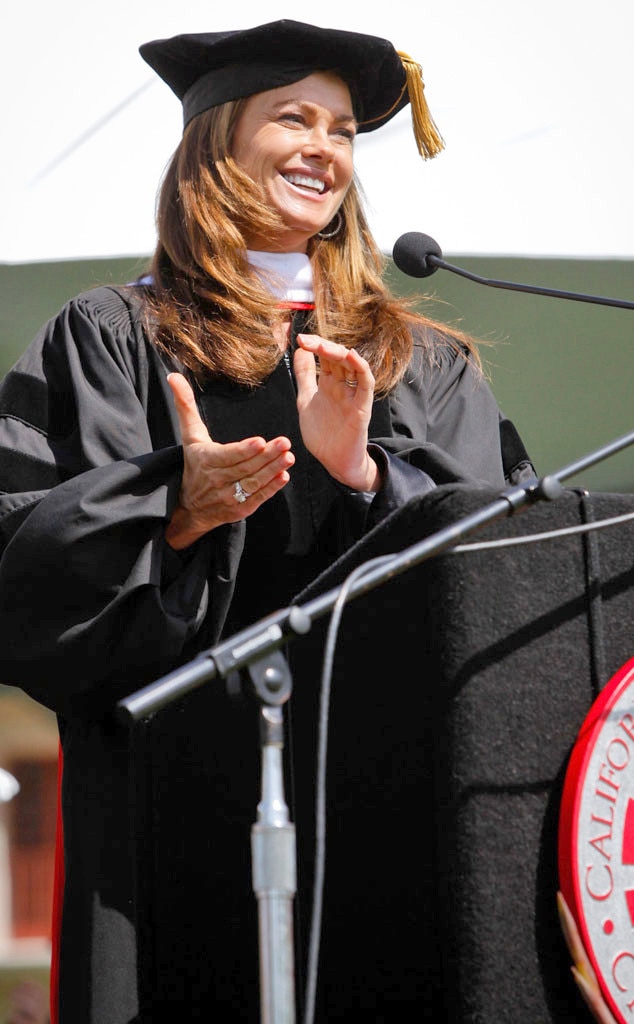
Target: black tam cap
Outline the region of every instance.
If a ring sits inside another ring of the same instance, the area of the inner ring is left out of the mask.
[[[341,30],[323,28],[284,19],[243,30],[187,34],[145,43],[139,49],[141,56],[170,87],[183,104],[184,126],[197,115],[214,106],[298,81],[319,70],[335,70],[350,87],[359,131],[372,131],[382,126],[407,104],[411,102],[414,131],[419,151],[424,158],[435,156],[445,146],[426,107],[421,66],[383,38]]]

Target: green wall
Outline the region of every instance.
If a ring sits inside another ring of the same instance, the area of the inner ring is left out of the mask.
[[[423,281],[413,281],[394,269],[393,281],[400,290],[425,289],[432,315],[452,322],[490,343],[483,351],[494,392],[502,408],[518,427],[540,475],[557,471],[634,430],[632,391],[634,383],[634,311],[498,289],[469,281],[442,269]],[[495,279],[634,301],[634,261],[623,261],[445,257],[446,261],[486,279]],[[634,445],[580,475],[568,478],[567,484],[614,492],[634,491]]]
[[[540,474],[555,472],[634,430],[632,390],[634,382],[634,311],[522,293],[483,286],[441,269],[425,280],[408,279],[391,265],[388,276],[396,291],[421,294],[422,308],[436,318],[450,321],[487,342],[483,352],[494,392],[505,413],[516,422]],[[145,267],[145,258],[137,258],[0,265],[0,375],[6,371],[48,317],[54,314],[64,301],[81,290],[105,282],[119,283],[129,280]],[[610,260],[455,257],[445,254],[445,260],[482,277],[634,300],[634,260]],[[634,445],[565,482],[597,491],[634,492]]]

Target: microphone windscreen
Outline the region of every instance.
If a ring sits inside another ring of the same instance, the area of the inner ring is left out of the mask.
[[[423,278],[432,275],[438,268],[428,261],[430,256],[442,257],[442,252],[437,242],[427,234],[412,231],[401,235],[394,244],[392,257],[397,268],[409,276]]]

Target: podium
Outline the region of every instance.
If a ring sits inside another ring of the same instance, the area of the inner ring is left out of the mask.
[[[353,600],[344,610],[333,668],[328,751],[326,866],[316,1021],[333,1021],[364,1012],[374,1021],[432,1020],[449,1024],[570,1024],[593,1020],[575,986],[557,915],[557,826],[563,780],[570,751],[591,704],[615,671],[634,654],[634,521],[586,532],[565,531],[634,512],[634,495],[588,493],[570,489],[555,502],[538,504],[482,528],[465,542],[467,550],[435,555]],[[300,998],[309,928],[314,840],[314,787],[320,663],[328,622],[327,616],[288,646],[294,687],[287,714],[288,798],[297,833],[296,939]],[[300,606],[340,585],[354,567],[378,555],[396,553],[487,505],[499,492],[445,485],[393,513],[296,599]]]

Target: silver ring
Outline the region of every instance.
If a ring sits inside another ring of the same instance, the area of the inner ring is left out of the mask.
[[[345,385],[351,388],[357,388],[359,383],[358,380],[354,379],[344,378],[344,381]]]
[[[240,481],[238,481],[234,484],[233,495],[234,499],[239,503],[245,502],[250,495],[242,487]]]

